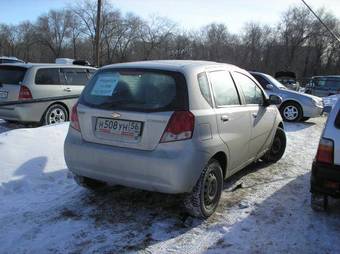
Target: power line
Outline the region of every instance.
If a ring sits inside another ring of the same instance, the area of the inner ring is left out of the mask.
[[[338,42],[340,42],[340,38],[324,23],[321,19],[313,10],[304,0],[301,0],[306,6],[313,14],[319,21],[330,33]]]

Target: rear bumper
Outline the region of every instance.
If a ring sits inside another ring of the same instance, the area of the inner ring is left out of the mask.
[[[316,106],[312,106],[314,107],[304,107],[303,112],[304,113],[304,117],[309,117],[313,118],[314,117],[318,117],[322,115],[323,113],[324,107]]]
[[[203,169],[210,158],[210,154],[196,150],[192,141],[182,141],[170,143],[159,144],[155,150],[149,151],[117,147],[87,142],[83,140],[80,133],[70,128],[64,144],[64,150],[65,160],[68,167],[74,174],[111,183],[142,189],[166,193],[181,193],[190,192],[196,183]]]
[[[312,168],[311,181],[311,190],[310,190],[312,193],[323,194],[331,196],[335,198],[340,198],[340,166],[338,165],[330,165],[313,162]]]

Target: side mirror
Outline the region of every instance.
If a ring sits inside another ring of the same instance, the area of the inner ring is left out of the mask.
[[[267,84],[265,88],[265,89],[269,90],[273,90],[273,85],[271,84]]]
[[[268,105],[280,105],[282,102],[282,98],[276,95],[270,95],[268,101]]]

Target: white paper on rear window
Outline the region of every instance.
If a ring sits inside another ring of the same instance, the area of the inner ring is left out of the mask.
[[[116,87],[120,77],[119,73],[111,73],[107,74],[103,74],[99,76],[91,91],[91,95],[98,96],[111,96]]]

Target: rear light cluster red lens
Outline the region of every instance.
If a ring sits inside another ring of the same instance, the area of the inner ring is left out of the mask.
[[[194,128],[195,118],[193,114],[189,111],[175,111],[172,115],[164,132],[160,141],[160,143],[172,142],[182,140],[191,139],[193,134]]]
[[[20,100],[24,100],[31,99],[33,98],[31,92],[28,87],[27,87],[23,85],[21,85],[20,88],[19,95],[18,99]]]
[[[70,125],[71,127],[80,132],[81,130],[80,131],[80,126],[78,116],[77,109],[78,103],[76,103],[72,108]]]
[[[316,157],[316,161],[318,162],[330,164],[333,164],[334,149],[334,145],[333,141],[329,139],[321,138],[319,144],[317,153]]]

